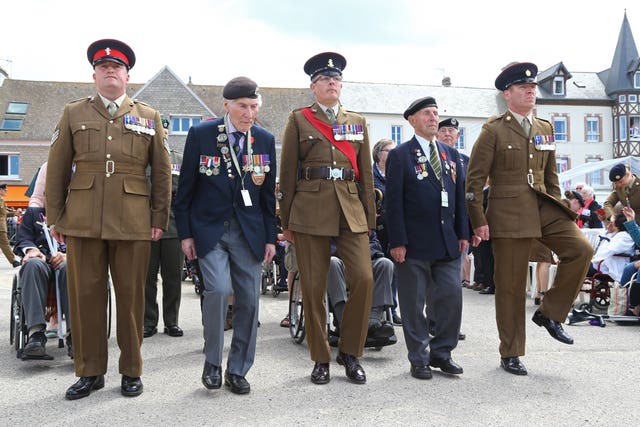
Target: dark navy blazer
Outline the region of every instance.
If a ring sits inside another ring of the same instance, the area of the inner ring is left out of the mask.
[[[194,238],[197,256],[202,258],[216,246],[234,214],[252,251],[260,261],[264,258],[265,243],[276,243],[275,212],[275,191],[276,157],[274,136],[265,130],[255,125],[250,129],[254,141],[252,148],[253,154],[267,154],[270,160],[269,169],[261,186],[252,182],[251,173],[243,173],[244,179],[238,173],[232,162],[233,179],[228,176],[221,148],[229,146],[229,139],[220,144],[216,139],[221,132],[218,127],[224,123],[221,118],[203,122],[190,128],[186,141],[174,209],[179,239]],[[220,156],[220,173],[208,175],[200,171],[200,156]],[[249,191],[252,203],[250,207],[245,206],[241,193],[241,178],[245,189]]]
[[[422,149],[416,138],[413,138],[390,151],[386,163],[386,186],[385,199],[386,223],[389,236],[390,248],[406,245],[406,258],[430,261],[459,258],[459,240],[467,240],[470,236],[464,196],[464,184],[459,152],[443,143],[437,143],[443,174],[443,184],[448,196],[448,207],[441,207],[441,196],[442,186],[438,180],[428,160],[425,164],[428,176],[418,180],[416,167],[420,164],[418,158],[424,156],[428,159],[428,155]]]

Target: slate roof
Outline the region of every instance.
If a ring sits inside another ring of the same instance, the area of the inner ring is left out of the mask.
[[[633,83],[633,73],[637,71],[637,67],[630,69],[632,63],[638,59],[638,53],[628,20],[625,12],[616,47],[610,69],[602,71],[600,75],[606,87],[606,93],[611,96],[617,92],[621,92],[627,90],[634,90]]]

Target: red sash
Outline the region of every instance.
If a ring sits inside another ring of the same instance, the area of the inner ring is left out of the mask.
[[[334,137],[332,126],[316,118],[312,112],[310,107],[306,107],[301,110],[304,115],[314,128],[321,132],[332,144],[348,158],[354,170],[356,181],[359,181],[359,171],[357,165],[355,150],[349,141],[336,141]]]

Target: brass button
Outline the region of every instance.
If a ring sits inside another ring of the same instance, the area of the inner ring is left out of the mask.
[[[111,158],[111,154],[107,154],[106,156],[109,160]]]
[[[107,138],[110,142],[112,140],[112,136],[108,136]]]

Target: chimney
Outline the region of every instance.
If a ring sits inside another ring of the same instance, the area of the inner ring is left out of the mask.
[[[442,86],[445,87],[450,87],[451,85],[451,81],[450,77],[446,76],[442,78]]]

